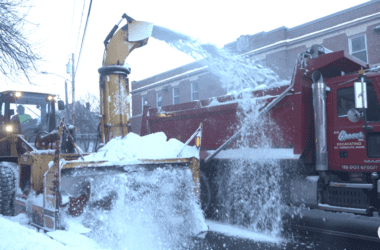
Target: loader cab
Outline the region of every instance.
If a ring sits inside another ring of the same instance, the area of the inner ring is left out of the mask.
[[[12,133],[23,134],[25,135],[27,141],[34,143],[33,139],[35,139],[36,135],[41,132],[49,132],[55,129],[56,125],[55,112],[56,114],[56,96],[47,94],[16,91],[6,91],[0,93],[0,131],[1,139]],[[64,109],[62,107],[63,102],[59,100],[60,104],[60,109]]]

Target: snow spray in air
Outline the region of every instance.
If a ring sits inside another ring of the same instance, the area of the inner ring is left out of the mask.
[[[171,46],[193,57],[195,60],[204,59],[204,64],[208,66],[209,72],[216,76],[224,87],[238,91],[249,89],[251,90],[265,86],[267,88],[290,84],[289,81],[280,80],[276,73],[269,69],[256,64],[250,60],[230,54],[227,50],[221,49],[210,43],[203,43],[199,40],[177,32],[168,29],[160,26],[154,26],[152,34],[153,38],[166,42]]]
[[[158,26],[154,26],[152,37],[167,43],[197,60],[202,59],[209,72],[218,78],[220,83],[233,94],[242,94],[243,99],[239,102],[242,113],[241,124],[251,123],[256,125],[254,129],[247,130],[241,137],[238,143],[241,148],[252,148],[252,138],[254,138],[259,153],[255,155],[254,153],[247,157],[224,162],[217,170],[215,183],[218,188],[217,202],[220,206],[218,219],[234,224],[238,224],[250,229],[278,236],[282,229],[281,216],[283,205],[283,201],[281,192],[282,172],[279,161],[266,156],[264,160],[261,154],[270,155],[272,142],[267,133],[275,134],[277,141],[281,139],[279,131],[275,131],[275,123],[268,118],[257,118],[258,109],[263,105],[258,98],[253,98],[250,92],[259,89],[266,89],[289,85],[289,80],[282,80],[270,69],[255,64],[252,60],[234,55],[211,44],[205,44],[198,40],[177,32]],[[272,127],[272,131],[267,130]]]
[[[162,168],[151,171],[136,167],[132,173],[98,177],[91,184],[92,194],[90,198],[90,203],[111,195],[114,199],[110,211],[94,207],[86,207],[83,214],[74,219],[87,228],[92,230],[86,235],[95,240],[101,247],[113,249],[179,249],[191,247],[190,237],[207,230],[202,213],[197,203],[197,199],[194,194],[194,187],[190,170],[178,170],[167,166],[167,168]]]
[[[225,161],[222,167],[217,170],[215,181],[218,188],[217,200],[219,205],[218,214],[219,219],[228,223],[240,225],[253,231],[267,234],[276,237],[280,236],[282,229],[282,215],[284,204],[281,189],[281,178],[283,178],[283,170],[278,160],[271,158],[271,146],[272,142],[267,135],[268,131],[264,128],[272,127],[272,121],[268,119],[264,119],[259,121],[255,121],[255,129],[250,130],[243,134],[237,143],[241,150],[248,149],[249,154]],[[255,145],[251,144],[253,139]],[[276,131],[269,131],[273,133]]]

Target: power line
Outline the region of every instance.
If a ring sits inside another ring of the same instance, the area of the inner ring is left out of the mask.
[[[82,50],[85,38],[87,28],[89,19],[90,13],[91,12],[92,0],[90,2],[90,3],[88,12],[85,26],[83,35],[80,49],[78,57],[78,59],[74,75],[76,74],[80,61]]]
[[[78,32],[77,41],[75,49],[74,54],[76,53],[79,40],[81,28],[82,20],[84,11],[85,5],[86,0],[84,0],[83,3],[82,13],[81,17],[80,24]]]
[[[73,2],[72,20],[71,23],[70,35],[69,42],[69,46],[71,46],[72,31],[74,17],[75,11],[75,0]]]

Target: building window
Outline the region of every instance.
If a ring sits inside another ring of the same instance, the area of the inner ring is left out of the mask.
[[[147,95],[142,95],[142,112],[144,110],[144,106],[147,105]]]
[[[199,100],[199,90],[198,86],[199,88],[198,82],[193,82],[191,85],[191,101]]]
[[[260,68],[264,67],[262,68],[266,68],[266,60],[264,59],[262,60],[260,60],[254,61],[255,65],[260,67]]]
[[[349,39],[349,46],[350,54],[358,58],[367,63],[368,62],[367,49],[366,41],[366,37],[365,35],[361,35]]]
[[[173,87],[173,104],[179,104],[180,101],[179,96],[179,87]]]
[[[157,91],[156,94],[156,106],[157,108],[161,108],[162,106],[162,91],[160,90],[161,91]]]

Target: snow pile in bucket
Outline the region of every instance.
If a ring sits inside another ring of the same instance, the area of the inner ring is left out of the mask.
[[[111,140],[102,148],[97,152],[84,157],[86,161],[101,161],[105,160],[118,161],[130,161],[142,159],[163,159],[176,158],[181,149],[184,147],[185,144],[174,138],[167,140],[167,136],[162,132],[155,133],[146,136],[142,136],[132,133],[128,133],[124,138],[118,137]],[[187,146],[181,153],[181,158],[187,158],[194,157],[199,158],[199,154],[196,147]]]

